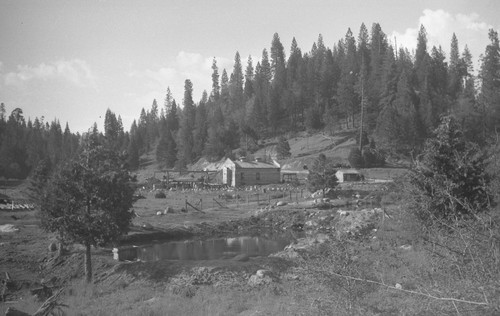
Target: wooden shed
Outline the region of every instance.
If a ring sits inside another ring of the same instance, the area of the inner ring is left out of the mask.
[[[232,187],[236,187],[250,185],[262,185],[280,183],[281,179],[280,172],[281,169],[279,164],[275,161],[271,162],[267,162],[257,159],[253,161],[244,160],[244,159],[234,161],[228,158],[221,166],[222,172],[222,182],[227,185]]]

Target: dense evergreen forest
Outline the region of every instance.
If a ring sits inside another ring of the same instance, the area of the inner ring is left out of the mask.
[[[356,37],[351,30],[331,48],[326,47],[321,34],[309,52],[302,52],[294,38],[287,58],[278,33],[273,36],[270,50],[263,49],[261,59],[255,65],[250,55],[244,67],[240,54],[236,51],[232,73],[223,68],[221,72],[214,57],[212,67],[212,88],[210,92],[205,91],[197,104],[193,99],[193,87],[189,78],[185,82],[182,106],[178,105],[168,87],[161,107],[154,99],[150,109],[142,109],[138,120],[134,121],[129,132],[125,131],[120,117],[108,109],[105,116],[103,136],[108,146],[127,154],[129,169],[138,168],[140,154],[154,150],[161,167],[182,168],[204,156],[213,161],[232,154],[234,149],[241,148],[240,155],[246,155],[256,150],[261,139],[307,130],[332,133],[347,129],[359,129],[362,122],[366,136],[389,155],[408,156],[420,153],[424,142],[438,125],[441,116],[452,114],[457,118],[469,139],[483,145],[496,135],[500,120],[500,50],[497,30],[489,30],[490,43],[480,57],[480,68],[476,75],[473,68],[473,57],[466,45],[460,52],[458,38],[453,33],[448,59],[441,47],[429,47],[424,26],[420,28],[415,52],[411,52],[406,48],[393,46],[378,23],[374,23],[370,32],[363,23]],[[40,162],[52,167],[77,152],[82,135],[71,133],[67,123],[64,132],[58,120],[48,123],[38,118],[26,122],[21,109],[16,107],[8,117],[3,103],[0,109],[0,177],[21,178],[28,176]]]

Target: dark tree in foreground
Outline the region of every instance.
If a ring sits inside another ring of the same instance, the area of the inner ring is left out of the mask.
[[[132,216],[131,210],[133,193],[132,179],[125,167],[124,158],[103,146],[96,130],[88,136],[81,154],[54,174],[48,182],[44,193],[40,201],[42,225],[46,230],[58,233],[62,240],[84,244],[86,250],[85,263],[86,281],[92,282],[91,247],[105,244],[114,241],[120,236],[128,231]]]
[[[313,166],[309,169],[308,182],[309,191],[314,192],[318,190],[322,190],[324,196],[327,189],[336,187],[338,183],[338,180],[336,176],[336,171],[337,171],[333,162],[328,160],[324,154],[320,154],[318,158],[314,161]]]
[[[409,196],[411,197],[419,218],[425,221],[454,221],[458,219],[474,216],[475,213],[486,210],[490,201],[490,195],[488,191],[489,177],[486,173],[486,157],[476,144],[467,141],[454,118],[449,116],[443,118],[441,123],[435,132],[435,137],[429,139],[426,143],[421,157],[409,174]]]

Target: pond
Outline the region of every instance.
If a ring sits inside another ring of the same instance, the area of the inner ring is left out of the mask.
[[[282,250],[292,242],[291,238],[283,237],[272,238],[262,237],[255,237],[243,236],[245,237],[221,238],[205,240],[195,240],[173,241],[137,247],[137,259],[149,262],[163,260],[203,260],[226,259],[233,258],[238,255],[244,254],[250,257],[259,256],[267,256]]]

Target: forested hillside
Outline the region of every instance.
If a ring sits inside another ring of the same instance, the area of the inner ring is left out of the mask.
[[[212,66],[212,90],[204,92],[200,102],[193,101],[193,86],[188,78],[185,82],[182,103],[175,101],[168,87],[161,106],[155,99],[149,109],[142,108],[138,119],[134,121],[129,131],[125,131],[120,116],[108,110],[105,116],[103,136],[113,148],[128,153],[129,168],[138,168],[140,154],[154,150],[161,167],[184,167],[203,156],[211,160],[233,155],[235,149],[240,148],[239,155],[247,155],[256,151],[263,139],[305,130],[332,133],[342,130],[363,128],[369,140],[389,154],[404,156],[418,154],[425,140],[437,126],[441,115],[452,114],[457,118],[469,139],[484,144],[493,136],[500,121],[500,50],[497,30],[489,30],[490,43],[480,59],[480,70],[473,70],[474,58],[465,44],[461,48],[455,34],[446,45],[451,50],[447,57],[442,47],[428,47],[424,25],[419,30],[416,51],[410,52],[406,47],[395,47],[377,22],[369,30],[363,23],[356,35],[349,28],[345,36],[331,47],[327,46],[320,35],[309,51],[303,52],[294,38],[287,55],[277,32],[272,38],[270,49],[264,48],[256,63],[250,55],[244,62],[239,52],[235,53],[233,70],[219,69],[215,57]],[[40,161],[47,161],[52,166],[69,157],[78,149],[80,135],[71,133],[68,125],[63,132],[58,120],[49,123],[37,118],[26,122],[21,109],[17,108],[8,116],[2,103],[0,122],[0,176],[25,178]]]

